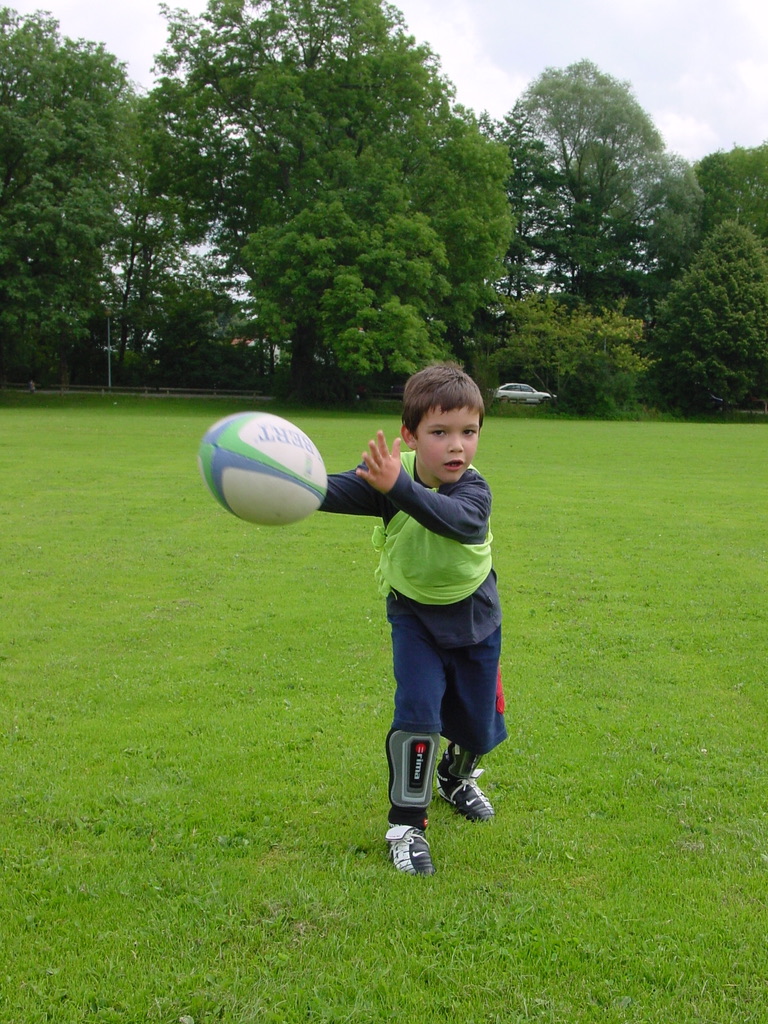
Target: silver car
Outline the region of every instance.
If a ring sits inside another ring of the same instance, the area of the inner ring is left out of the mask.
[[[512,402],[535,405],[555,400],[556,396],[548,392],[537,390],[528,385],[520,383],[506,383],[497,389],[494,394],[495,398],[501,401]]]

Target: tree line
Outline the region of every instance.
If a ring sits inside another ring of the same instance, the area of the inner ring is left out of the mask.
[[[564,410],[608,415],[646,405],[692,413],[712,403],[737,405],[768,394],[768,145],[711,154],[693,165],[672,154],[627,84],[604,74],[589,61],[543,71],[500,122],[460,106],[430,47],[415,44],[396,8],[380,0],[212,0],[203,16],[165,10],[169,31],[150,92],[132,87],[122,64],[99,44],[63,38],[51,16],[0,9],[0,383],[31,378],[53,384],[104,384],[107,364],[114,384],[172,387],[256,388],[305,401],[339,401],[387,391],[427,361],[452,356],[467,366],[485,387],[516,378],[553,390]]]

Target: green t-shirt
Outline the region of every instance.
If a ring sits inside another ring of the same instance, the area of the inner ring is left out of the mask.
[[[466,544],[430,531],[405,512],[398,511],[385,527],[379,524],[374,530],[373,544],[381,554],[376,576],[381,594],[386,595],[393,589],[411,599],[427,605],[453,604],[473,594],[492,570],[491,535],[490,524],[484,542],[477,544]],[[401,463],[413,479],[415,472],[415,451],[402,453]]]

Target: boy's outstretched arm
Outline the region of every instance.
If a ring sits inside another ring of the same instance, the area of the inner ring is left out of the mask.
[[[361,455],[364,465],[356,469],[356,475],[369,483],[371,487],[383,494],[388,493],[394,486],[401,472],[400,450],[401,438],[397,437],[393,442],[391,452],[383,431],[379,430],[375,438],[368,442],[368,450]]]

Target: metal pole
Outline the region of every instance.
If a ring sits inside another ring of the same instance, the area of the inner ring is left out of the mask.
[[[108,389],[111,390],[112,386],[111,356],[111,338],[110,317],[108,314],[107,319],[107,345],[108,367]]]

